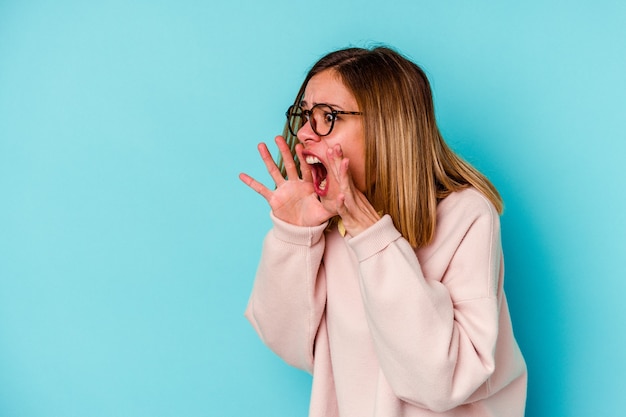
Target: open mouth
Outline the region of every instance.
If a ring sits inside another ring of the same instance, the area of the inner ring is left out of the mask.
[[[326,195],[328,192],[327,169],[318,157],[312,155],[308,155],[305,157],[305,161],[309,166],[312,174],[314,187],[317,194],[322,197]]]

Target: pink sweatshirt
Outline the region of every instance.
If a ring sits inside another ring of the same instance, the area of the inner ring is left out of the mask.
[[[279,220],[272,215],[274,226],[265,239],[261,259],[246,315],[264,343],[288,363],[313,374],[310,410],[312,417],[523,416],[526,397],[526,365],[514,337],[503,287],[503,264],[498,213],[483,195],[471,188],[450,195],[439,203],[435,238],[429,246],[415,251],[395,228],[390,217],[386,216],[356,237],[342,237],[335,227],[328,229],[326,224],[315,227],[298,227]]]

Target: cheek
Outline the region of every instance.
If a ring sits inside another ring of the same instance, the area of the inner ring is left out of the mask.
[[[358,173],[355,176],[354,180],[357,187],[361,192],[365,193],[367,185],[365,171],[365,167],[361,166]]]
[[[366,178],[365,159],[364,152],[359,152],[350,159],[350,171],[354,182],[357,187],[361,192],[365,192],[366,184],[365,176]]]

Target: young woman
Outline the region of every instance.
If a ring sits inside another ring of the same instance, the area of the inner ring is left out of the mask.
[[[491,182],[450,150],[437,128],[429,83],[421,68],[391,49],[379,47],[372,50],[353,48],[332,52],[313,65],[289,110],[285,135],[275,138],[282,160],[275,164],[265,143],[258,150],[276,186],[273,190],[243,173],[241,180],[264,197],[270,205],[273,226],[266,238],[246,316],[264,342],[288,363],[313,374],[310,417],[524,416],[526,394],[526,366],[514,337],[503,287],[503,266],[499,220],[503,202]]]

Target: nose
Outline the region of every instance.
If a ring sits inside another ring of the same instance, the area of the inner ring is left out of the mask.
[[[321,140],[320,136],[319,136],[313,131],[310,120],[308,121],[298,130],[297,135],[298,140],[303,144],[305,144],[308,142],[317,142]]]

